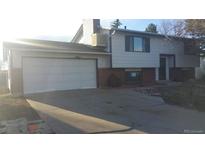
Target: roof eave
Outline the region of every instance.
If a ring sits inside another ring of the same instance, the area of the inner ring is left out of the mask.
[[[117,28],[118,29],[114,28],[112,28],[109,30],[116,31],[126,33],[138,34],[147,36],[160,37],[167,38],[171,38],[185,40],[193,40],[194,38],[181,37],[170,35],[166,35],[154,33],[139,31],[125,29],[121,29]]]
[[[30,51],[44,52],[59,53],[64,53],[79,54],[88,54],[103,55],[110,55],[111,53],[100,51],[91,51],[87,50],[85,51],[76,50],[60,49],[54,48],[50,49],[42,48],[31,48],[31,49],[28,50]],[[14,51],[29,51],[27,50],[29,49],[23,48],[17,48],[13,47],[15,48],[9,48],[9,50]],[[59,52],[56,52],[57,51]]]
[[[104,51],[105,53],[105,48],[103,47],[96,47],[88,45],[78,43],[62,42],[51,41],[39,40],[26,39],[24,39],[19,40],[11,42],[3,42],[3,47],[9,49],[20,48],[24,48],[28,50],[29,49],[40,49],[53,50],[51,49],[57,50],[55,49],[63,50],[80,51],[88,51],[93,52]]]

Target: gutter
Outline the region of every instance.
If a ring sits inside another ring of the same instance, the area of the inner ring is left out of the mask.
[[[15,52],[16,51],[33,51],[42,52],[46,52],[61,53],[65,53],[80,54],[89,54],[104,55],[111,55],[111,53],[103,52],[98,52],[84,51],[85,52],[78,51],[72,50],[74,51],[68,51],[68,49],[32,49],[18,48],[8,48],[11,50]]]
[[[183,37],[176,36],[172,35],[166,35],[157,33],[145,32],[141,31],[133,30],[118,28],[111,28],[111,30],[114,30],[118,32],[124,33],[137,34],[135,35],[149,36],[158,37],[171,38],[181,40],[193,40],[193,38]]]

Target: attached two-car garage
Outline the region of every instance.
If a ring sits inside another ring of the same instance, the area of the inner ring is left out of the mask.
[[[23,88],[24,94],[51,91],[61,90],[82,89],[91,88],[95,88],[97,87],[96,74],[96,60],[94,59],[77,59],[55,58],[44,58],[24,57],[23,60]]]
[[[20,96],[35,93],[64,90],[83,89],[96,88],[101,87],[102,78],[100,78],[99,72],[103,69],[110,68],[110,53],[106,52],[104,47],[97,47],[83,44],[64,42],[60,42],[41,40],[37,40],[23,39],[16,42],[3,42],[4,52],[8,59],[8,86],[11,94],[15,96]]]

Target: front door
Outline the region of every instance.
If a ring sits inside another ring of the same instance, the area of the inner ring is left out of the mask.
[[[159,80],[166,80],[166,58],[164,57],[160,57],[160,62],[159,75]]]

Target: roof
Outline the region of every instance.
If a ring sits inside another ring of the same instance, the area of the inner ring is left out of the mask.
[[[112,28],[109,30],[114,31],[122,32],[126,33],[137,34],[147,36],[161,37],[168,38],[182,39],[183,41],[184,39],[187,40],[188,39],[189,40],[193,38],[183,37],[179,37],[171,35],[167,35],[155,33],[149,32],[139,31],[126,29],[116,28]]]
[[[7,42],[3,42],[3,47],[6,48],[12,49],[16,48],[29,49],[56,49],[63,50],[74,51],[87,52],[85,51],[92,52],[104,52],[104,48],[102,47],[94,47],[90,45],[81,44],[77,43],[64,42],[52,41],[43,40],[29,39],[18,39],[18,40]]]

